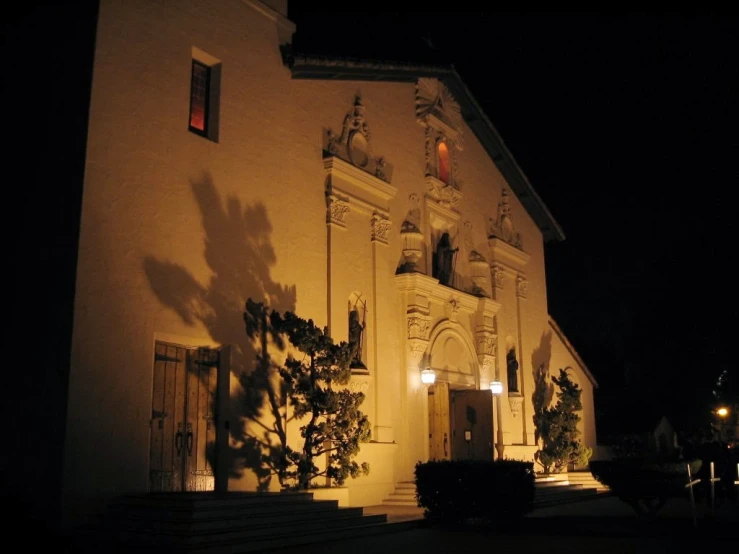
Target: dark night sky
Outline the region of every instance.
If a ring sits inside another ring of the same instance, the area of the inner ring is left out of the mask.
[[[293,2],[289,17],[299,26],[294,43],[299,51],[381,59],[453,63],[566,234],[566,241],[546,247],[550,310],[601,384],[596,396],[600,429],[606,432],[633,425],[635,418],[653,420],[664,414],[684,428],[708,417],[711,385],[723,367],[735,373],[733,318],[738,307],[734,267],[736,225],[733,187],[739,185],[739,107],[739,17],[710,15],[641,15],[466,13],[376,13],[372,14],[304,12]]]

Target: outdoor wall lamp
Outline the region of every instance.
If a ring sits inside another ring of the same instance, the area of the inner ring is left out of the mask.
[[[434,370],[429,367],[424,368],[426,369],[421,370],[421,380],[423,384],[428,385],[432,385],[435,383],[436,375]]]
[[[490,384],[490,389],[493,395],[498,395],[502,394],[503,390],[503,384],[501,381],[497,380],[493,380]]]

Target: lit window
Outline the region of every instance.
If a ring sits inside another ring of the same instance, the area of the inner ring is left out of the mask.
[[[445,183],[449,183],[450,175],[450,164],[448,147],[445,142],[441,141],[438,144],[437,152],[438,164],[438,178]]]
[[[192,64],[192,70],[190,100],[190,121],[189,126],[190,130],[204,136],[208,136],[209,103],[210,81],[210,67],[207,66],[193,59]]]

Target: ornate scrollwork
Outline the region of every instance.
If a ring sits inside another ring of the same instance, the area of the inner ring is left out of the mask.
[[[347,215],[349,211],[349,204],[345,200],[341,199],[334,195],[327,195],[327,223],[336,225],[345,229]]]
[[[372,230],[371,235],[371,240],[384,244],[388,244],[388,237],[391,226],[390,220],[381,214],[375,213],[371,219],[371,226]]]
[[[522,242],[521,235],[515,229],[512,218],[510,203],[507,190],[503,188],[501,199],[498,205],[497,215],[497,219],[490,218],[488,234],[489,238],[498,238],[518,249],[522,249]]]
[[[492,286],[496,288],[502,289],[504,280],[505,272],[502,267],[496,264],[492,264],[490,268]]]
[[[380,179],[389,183],[391,179],[392,166],[383,157],[374,155],[372,151],[369,126],[365,118],[365,108],[361,100],[361,96],[357,93],[354,103],[353,110],[344,117],[341,135],[337,136],[331,128],[326,129],[324,140],[324,149],[329,155],[336,156],[364,170]]]
[[[477,334],[476,339],[477,355],[488,355],[495,356],[497,349],[497,335],[483,331]]]
[[[431,322],[429,316],[415,315],[410,315],[407,317],[408,331],[408,339],[417,339],[428,340],[431,328]]]
[[[527,298],[528,289],[529,285],[529,281],[523,276],[519,275],[516,280],[516,292],[517,296],[523,298]]]
[[[517,419],[521,415],[523,400],[523,396],[519,394],[509,393],[508,398],[509,404],[512,416]]]

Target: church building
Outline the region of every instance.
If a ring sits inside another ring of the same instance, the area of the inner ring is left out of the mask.
[[[371,441],[362,444],[357,460],[370,463],[370,474],[347,481],[338,493],[344,506],[380,505],[400,482],[413,480],[416,462],[432,459],[533,459],[538,447],[534,418],[537,387],[551,387],[551,378],[564,368],[582,391],[581,442],[595,448],[594,378],[548,311],[544,245],[565,235],[458,73],[452,67],[316,56],[290,48],[295,31],[284,0],[235,0],[166,2],[101,0],[98,9],[81,202],[61,483],[63,512],[68,521],[81,521],[118,495],[151,491],[280,491],[280,483],[263,467],[264,456],[277,442],[274,410],[250,404],[249,375],[256,365],[256,352],[244,329],[244,306],[249,298],[280,312],[291,311],[328,329],[333,339],[357,344],[349,389],[366,394],[362,409],[371,423]],[[290,444],[299,439],[299,423],[291,420],[284,431]]]

